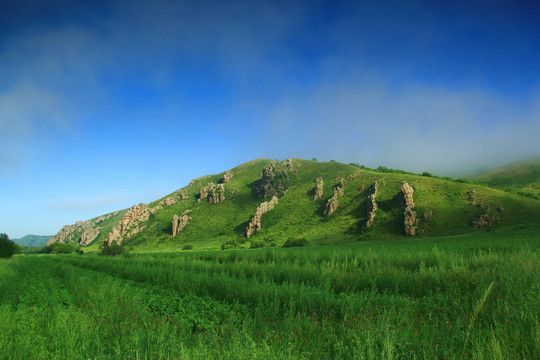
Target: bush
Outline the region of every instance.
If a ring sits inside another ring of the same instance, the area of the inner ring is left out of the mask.
[[[55,242],[55,243],[45,246],[40,249],[39,249],[38,253],[45,254],[69,254],[73,253],[79,249],[78,245],[72,242],[63,244],[64,243]]]
[[[76,253],[80,255],[84,255],[85,254],[83,250],[79,248],[76,252]]]
[[[125,252],[125,248],[122,246],[115,243],[113,243],[109,246],[104,246],[100,254],[98,255],[105,256],[115,256],[123,254]]]
[[[250,247],[250,248],[254,249],[252,248],[261,248],[265,246],[264,242],[260,241],[252,241]]]
[[[422,172],[421,176],[426,177],[435,177],[430,173],[425,171],[423,172]]]
[[[221,246],[221,250],[226,250],[230,249],[235,248],[235,245],[231,243],[226,243]]]
[[[281,246],[284,247],[302,247],[307,245],[308,244],[305,238],[290,238]]]
[[[18,253],[19,249],[18,245],[9,239],[8,235],[4,233],[0,233],[0,257],[3,258],[10,258],[16,253]]]
[[[183,246],[182,249],[183,250],[192,250],[193,248],[193,246],[189,244],[187,244]]]

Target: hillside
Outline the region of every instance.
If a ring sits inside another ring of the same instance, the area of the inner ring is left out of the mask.
[[[423,236],[437,236],[511,227],[522,224],[532,224],[540,220],[540,202],[517,195],[486,187],[430,177],[408,174],[375,171],[335,162],[326,163],[299,159],[280,161],[261,159],[251,161],[220,174],[206,176],[192,180],[189,185],[149,204],[144,204],[65,227],[48,243],[75,241],[94,249],[106,242],[116,242],[143,250],[179,249],[188,244],[196,248],[280,246],[290,239],[304,239],[313,244],[334,243],[367,239],[404,238],[408,235]],[[318,178],[322,178],[320,198],[314,201]],[[368,212],[374,205],[375,210],[372,225],[368,227]],[[374,199],[372,195],[375,181],[378,187]]]
[[[540,159],[536,159],[528,161],[510,164],[473,176],[472,179],[479,183],[486,185],[490,187],[540,200]]]
[[[27,235],[19,239],[12,239],[15,243],[21,246],[38,247],[40,247],[44,246],[51,237],[51,236],[29,235]]]

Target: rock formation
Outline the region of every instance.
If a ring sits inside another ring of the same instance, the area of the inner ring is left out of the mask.
[[[152,211],[147,204],[141,203],[139,205],[135,205],[128,210],[122,219],[115,228],[114,227],[109,235],[106,245],[110,246],[114,240],[119,244],[125,239],[129,238],[143,230],[147,226],[142,223],[147,221]]]
[[[344,195],[344,182],[342,178],[340,182],[336,187],[333,188],[333,194],[328,201],[326,205],[326,209],[324,213],[325,216],[329,216],[333,214],[337,209],[339,205],[338,197]]]
[[[376,180],[368,189],[369,193],[367,201],[367,215],[368,219],[366,223],[366,227],[369,228],[371,227],[374,221],[378,207],[376,200],[378,188],[378,184]]]
[[[486,214],[480,214],[472,219],[471,222],[473,228],[478,229],[484,229],[490,227],[491,227],[495,224],[500,222],[500,218],[497,216],[493,216]]]
[[[255,191],[260,198],[264,198],[268,196],[275,196],[279,197],[284,196],[289,186],[290,173],[296,174],[297,172],[294,161],[291,158],[277,163],[272,163],[261,171],[261,179],[256,186]]]
[[[214,188],[213,188],[211,193],[208,197],[210,205],[211,204],[217,204],[224,201],[225,199],[225,191],[224,184],[219,184]]]
[[[197,201],[197,204],[202,200],[208,197],[209,192],[215,187],[215,184],[214,184],[210,182],[205,186],[200,188],[199,195],[199,197]]]
[[[66,243],[74,241],[79,243],[82,246],[88,246],[96,239],[99,234],[100,227],[99,225],[115,214],[108,214],[108,215],[85,221],[78,221],[73,225],[66,225],[54,236],[48,240],[47,245],[49,245],[55,242]]]
[[[179,235],[192,218],[187,215],[192,211],[189,209],[185,211],[179,216],[176,214],[173,215],[172,226],[172,237]]]
[[[313,200],[317,200],[321,198],[323,195],[323,179],[322,177],[318,177],[316,181],[316,187],[315,187]]]
[[[259,231],[262,229],[261,224],[262,215],[267,212],[273,209],[278,202],[278,198],[274,195],[271,200],[261,203],[257,209],[246,230],[246,237],[249,238],[257,231]]]
[[[232,171],[231,170],[227,170],[224,175],[223,179],[222,180],[223,185],[232,179],[234,175]]]
[[[417,217],[416,211],[414,211],[414,207],[415,207],[413,195],[414,195],[414,189],[405,181],[401,181],[401,190],[403,195],[404,205],[404,228],[406,236],[415,236],[417,227],[419,220]]]
[[[162,203],[164,207],[168,207],[172,205],[177,204],[177,200],[171,197],[166,197],[162,202]]]

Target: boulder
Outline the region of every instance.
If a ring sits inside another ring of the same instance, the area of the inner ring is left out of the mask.
[[[401,190],[403,195],[404,207],[404,231],[407,236],[415,236],[416,232],[417,226],[419,222],[416,211],[414,211],[415,204],[414,203],[414,189],[405,181],[401,181]]]

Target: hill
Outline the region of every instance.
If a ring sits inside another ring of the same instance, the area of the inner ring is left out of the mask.
[[[510,164],[470,177],[475,181],[490,187],[540,200],[540,158],[533,160]]]
[[[402,172],[380,171],[334,162],[325,163],[300,159],[277,160],[257,159],[223,173],[205,176],[191,181],[189,185],[149,204],[142,204],[83,222],[65,226],[49,243],[74,241],[95,250],[105,242],[116,242],[145,251],[157,251],[183,248],[187,245],[199,248],[280,246],[287,242],[303,242],[322,244],[370,239],[390,239],[411,236],[435,236],[466,233],[536,223],[540,217],[540,202],[514,194],[482,186]]]
[[[27,235],[19,239],[12,239],[15,243],[21,246],[37,247],[41,247],[44,246],[51,237],[51,236],[29,235]]]

